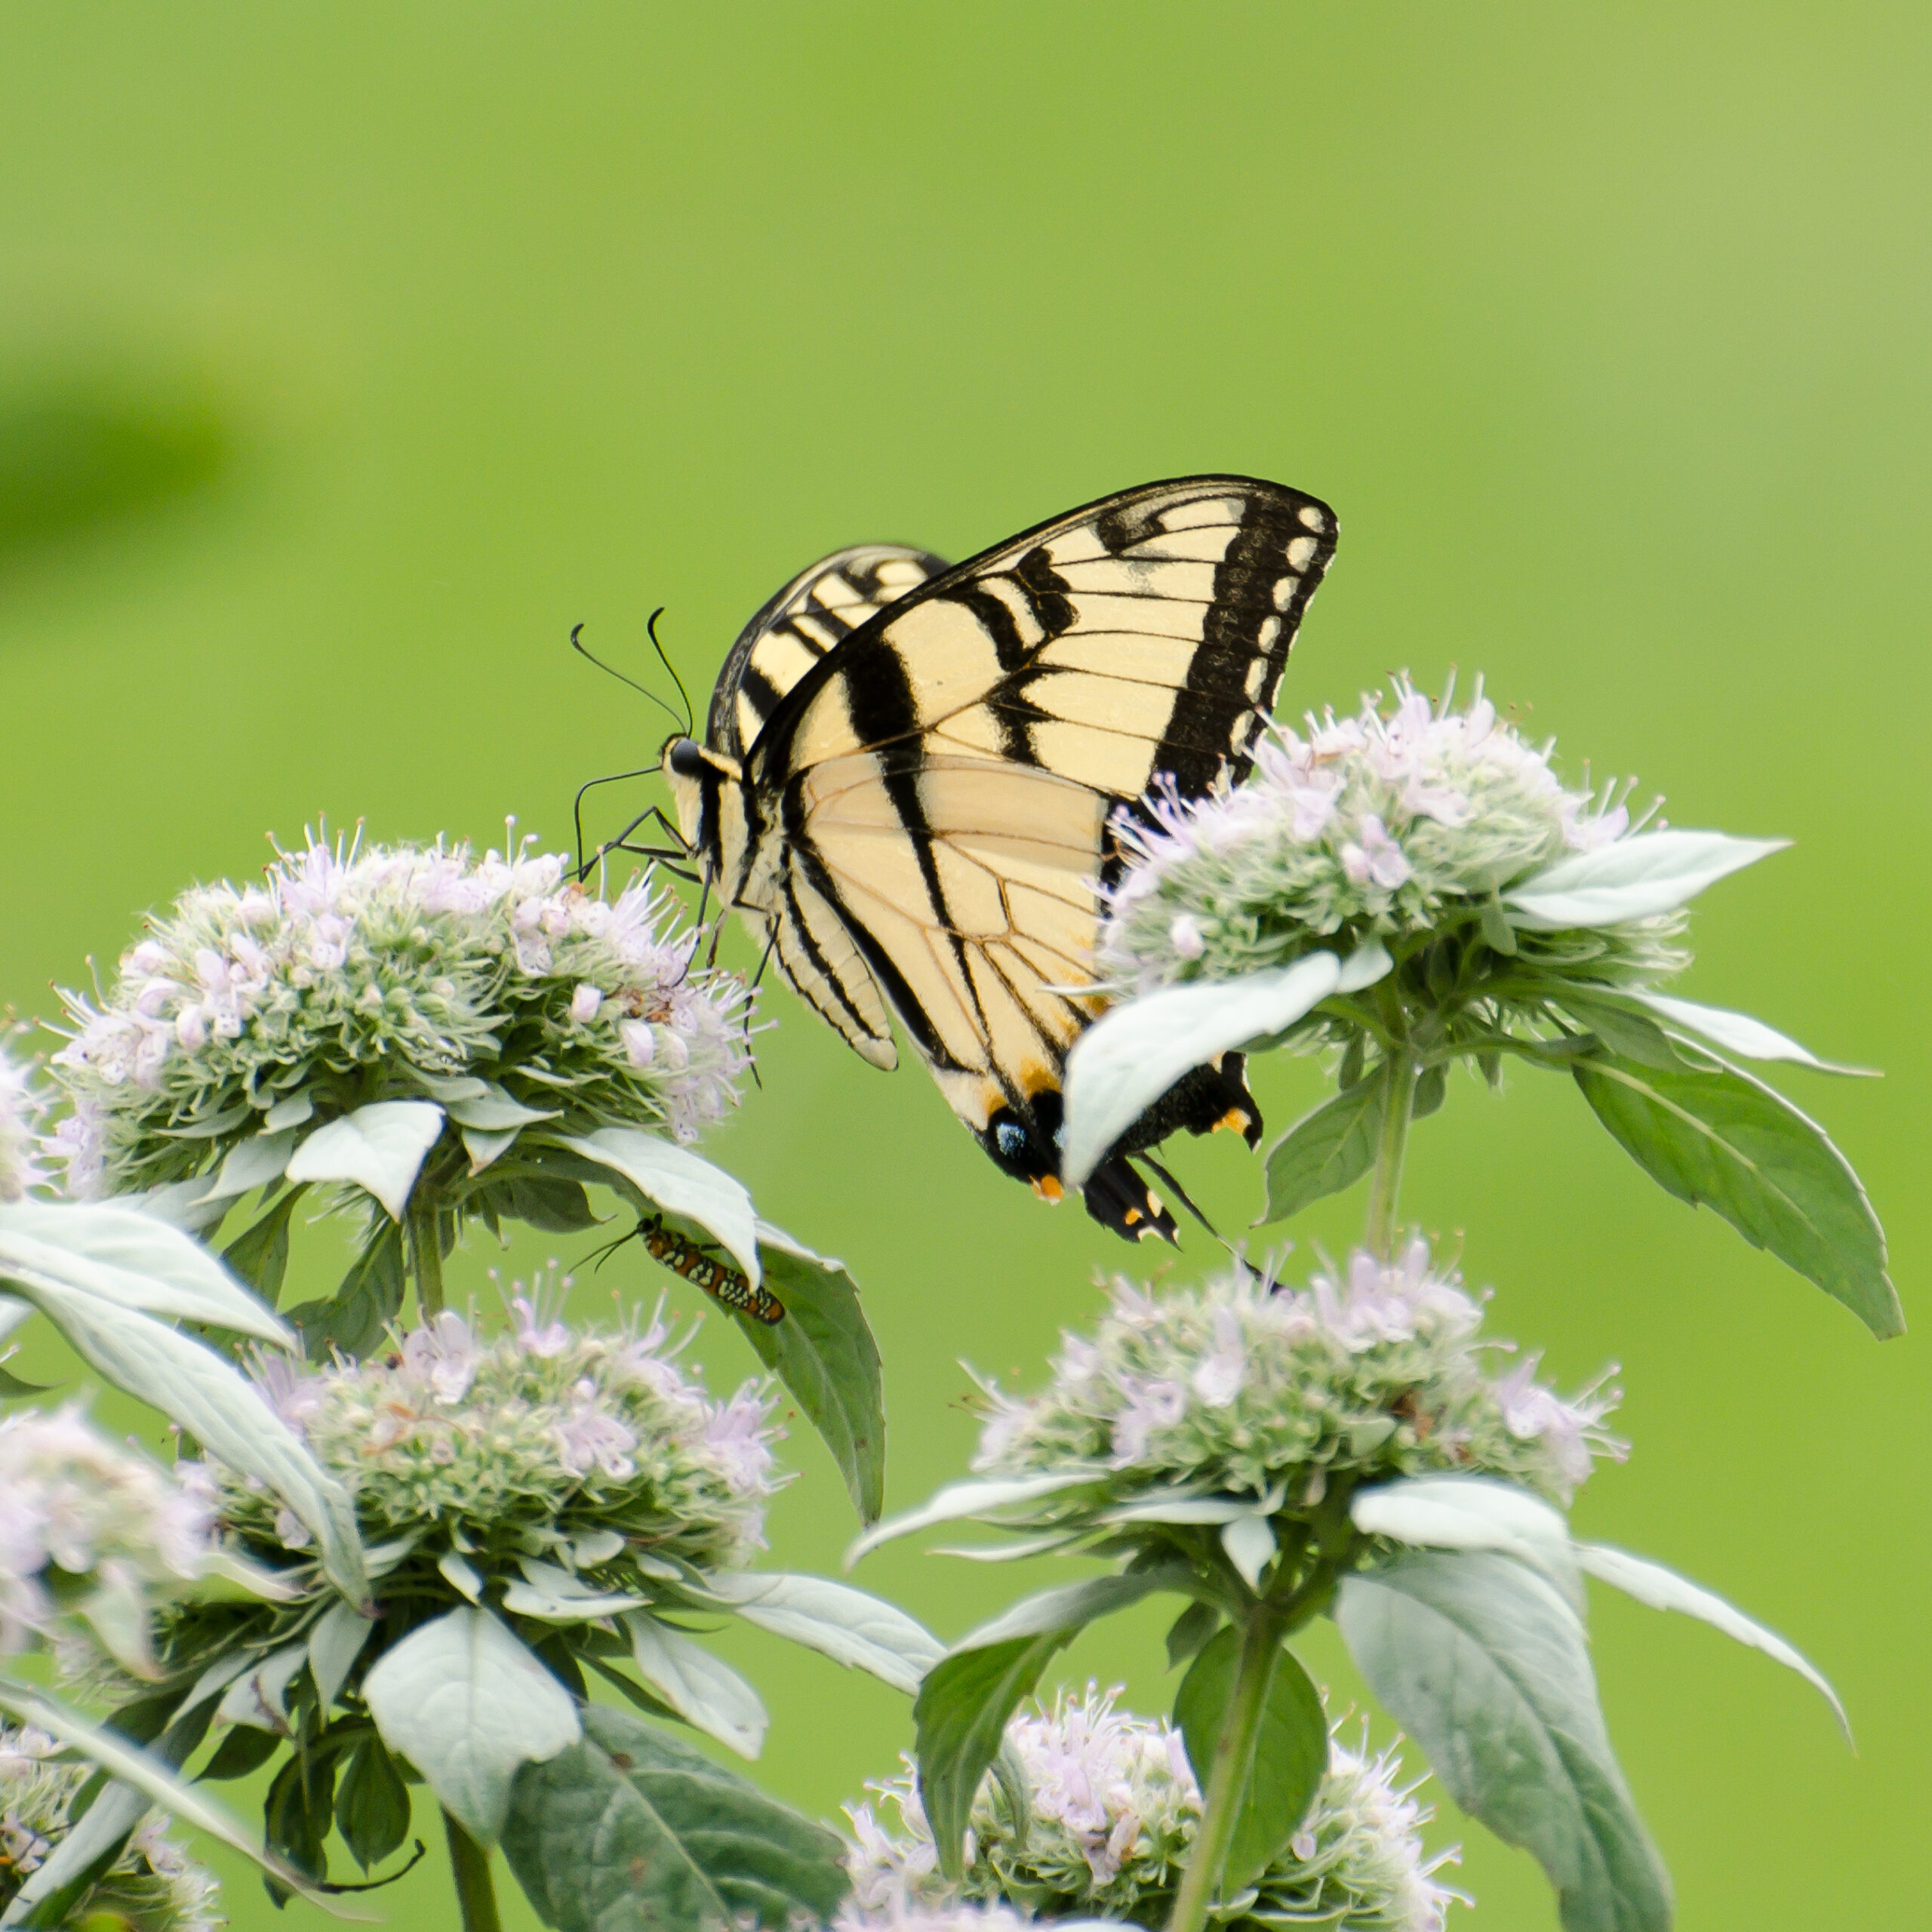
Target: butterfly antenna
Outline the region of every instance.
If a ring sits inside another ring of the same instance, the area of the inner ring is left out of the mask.
[[[1160,1180],[1174,1194],[1188,1211],[1216,1241],[1227,1247],[1225,1239],[1191,1198],[1175,1176],[1162,1164],[1143,1151],[1136,1157]]]
[[[647,623],[647,632],[658,655],[678,691],[685,707],[685,728],[687,736],[695,736],[694,712],[690,696],[677,669],[672,663],[657,632],[657,624],[664,613],[666,607],[660,606],[652,613]]]
[[[615,678],[660,706],[688,736],[690,731],[688,697],[685,699],[687,716],[682,719],[660,696],[596,656],[580,642],[580,632],[586,626],[580,622],[572,628],[570,641],[572,648],[598,668]],[[659,655],[663,658],[662,647],[659,646]],[[680,682],[679,690],[682,696],[683,688]],[[651,621],[654,623],[657,613]]]

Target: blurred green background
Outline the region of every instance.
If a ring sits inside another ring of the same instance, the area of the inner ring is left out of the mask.
[[[774,585],[828,548],[888,537],[959,555],[1107,488],[1196,469],[1278,476],[1337,506],[1344,542],[1295,657],[1284,704],[1348,703],[1392,669],[1478,670],[1580,770],[1638,773],[1679,824],[1795,837],[1796,849],[1714,891],[1698,913],[1690,995],[1755,1011],[1829,1055],[1887,1069],[1883,1084],[1783,1083],[1833,1128],[1887,1217],[1909,1314],[1922,1278],[1928,592],[1928,14],[1907,7],[733,6],[60,5],[0,11],[0,680],[6,717],[5,998],[34,1015],[190,878],[247,873],[321,813],[380,836],[500,835],[504,814],[562,844],[575,783],[654,757],[661,715],[567,654],[568,627],[635,669],[651,608],[694,687]],[[1838,1680],[1860,1732],[1855,1758],[1800,1682],[1695,1625],[1601,1601],[1595,1645],[1611,1728],[1694,1929],[1927,1924],[1927,1376],[1919,1339],[1876,1346],[1841,1309],[1642,1179],[1563,1084],[1523,1075],[1499,1103],[1463,1081],[1417,1140],[1408,1204],[1566,1384],[1620,1360],[1634,1457],[1583,1495],[1580,1527],[1684,1567],[1789,1635]],[[759,1091],[714,1146],[774,1218],[851,1260],[887,1357],[895,1506],[960,1472],[975,1435],[957,1358],[1024,1381],[1128,1251],[994,1174],[919,1072],[869,1071],[776,987]],[[901,1700],[773,1641],[736,1645],[774,1713],[762,1777],[829,1815],[909,1742]],[[950,1635],[1039,1581],[894,1549],[860,1574]],[[774,1560],[829,1570],[854,1526],[826,1459],[803,1435],[771,1530]],[[1534,1868],[1469,1827],[1463,1878],[1495,1932],[1555,1922]],[[1087,1638],[1067,1661],[1153,1709],[1169,1697],[1153,1610]],[[1225,1226],[1257,1207],[1260,1172],[1225,1137],[1180,1162]],[[393,1922],[455,1923],[436,1863],[369,1903]],[[1278,1128],[1315,1097],[1316,1069],[1278,1060],[1259,1082]],[[1294,1228],[1303,1253],[1358,1232],[1359,1195]],[[634,1248],[577,1302],[658,1291]],[[1328,1631],[1314,1649],[1340,1707],[1361,1696]],[[260,1887],[226,1863],[235,1923],[271,1922]],[[700,1352],[728,1382],[751,1358],[715,1321]],[[1197,1230],[1180,1278],[1213,1258]]]

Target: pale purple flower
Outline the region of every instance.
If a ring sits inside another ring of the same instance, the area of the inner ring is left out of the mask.
[[[569,1011],[572,1020],[580,1025],[587,1025],[595,1018],[602,1003],[603,995],[596,986],[586,983],[580,983],[574,991]]]
[[[714,1407],[705,1427],[704,1439],[734,1493],[751,1494],[768,1487],[773,1457],[765,1434],[766,1406],[756,1384],[747,1383],[726,1403]]]
[[[1527,1357],[1492,1386],[1506,1427],[1521,1441],[1540,1441],[1549,1451],[1561,1481],[1572,1489],[1591,1475],[1595,1453],[1601,1452],[1621,1461],[1627,1453],[1627,1446],[1600,1426],[1620,1401],[1620,1392],[1606,1385],[1617,1371],[1614,1364],[1577,1397],[1567,1401],[1535,1379],[1542,1358],[1540,1352]]]
[[[1169,939],[1177,957],[1190,961],[1200,959],[1205,949],[1205,941],[1199,921],[1192,914],[1184,912],[1176,916],[1169,928]]]
[[[1226,1407],[1235,1400],[1242,1388],[1245,1375],[1246,1343],[1239,1315],[1232,1308],[1218,1309],[1214,1316],[1214,1349],[1197,1367],[1192,1379],[1195,1392],[1210,1408]]]
[[[402,1340],[401,1353],[405,1371],[424,1384],[437,1405],[447,1407],[460,1402],[469,1388],[475,1374],[477,1355],[476,1344],[469,1324],[452,1311],[445,1310],[435,1316],[429,1324],[415,1329]]]
[[[1343,845],[1340,860],[1348,878],[1358,886],[1373,884],[1388,891],[1401,886],[1411,875],[1411,868],[1399,844],[1389,835],[1381,819],[1373,813],[1364,816],[1357,826],[1357,839]]]
[[[656,1038],[651,1026],[640,1020],[629,1020],[620,1022],[618,1030],[631,1066],[641,1070],[652,1065],[656,1053]]]
[[[586,1379],[577,1386],[575,1406],[557,1426],[556,1438],[563,1466],[574,1476],[586,1477],[594,1467],[615,1481],[626,1478],[636,1472],[629,1452],[637,1447],[637,1438],[623,1423],[605,1408],[595,1384]]]
[[[1183,1419],[1187,1410],[1187,1394],[1182,1385],[1165,1379],[1134,1383],[1128,1386],[1128,1404],[1115,1419],[1111,1436],[1115,1466],[1124,1467],[1146,1457],[1151,1438],[1157,1431],[1172,1427]]]

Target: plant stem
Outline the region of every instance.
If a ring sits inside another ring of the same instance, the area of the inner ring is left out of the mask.
[[[1204,1932],[1209,1909],[1218,1892],[1250,1777],[1260,1725],[1286,1623],[1282,1611],[1266,1600],[1257,1606],[1244,1632],[1235,1683],[1217,1742],[1204,1798],[1203,1817],[1169,1921],[1169,1932]]]
[[[445,1299],[438,1214],[433,1202],[425,1211],[411,1208],[408,1224],[417,1290],[419,1318],[426,1319],[442,1311]]]
[[[1402,1045],[1388,1051],[1383,1066],[1383,1118],[1371,1182],[1366,1238],[1369,1250],[1386,1261],[1392,1257],[1398,1229],[1397,1214],[1403,1168],[1420,1067],[1414,1054]]]
[[[464,1932],[501,1932],[501,1925],[490,1866],[490,1852],[476,1843],[457,1820],[446,1811],[443,1814],[451,1865]]]

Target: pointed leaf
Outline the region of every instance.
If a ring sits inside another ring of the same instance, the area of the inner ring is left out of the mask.
[[[848,1586],[808,1575],[721,1572],[706,1578],[706,1589],[712,1598],[730,1604],[746,1621],[816,1650],[845,1666],[861,1668],[909,1694],[915,1694],[924,1675],[944,1654],[945,1647],[924,1627],[889,1603]]]
[[[1669,1192],[1693,1204],[1711,1206],[1755,1246],[1762,1247],[1845,1304],[1881,1339],[1903,1332],[1903,1312],[1887,1274],[1884,1236],[1856,1174],[1822,1129],[1775,1091],[1738,1069],[1665,1070],[1639,1066],[1611,1054],[1595,1054],[1576,1062],[1571,1072],[1594,1112],[1629,1154]]]
[[[1335,1614],[1352,1656],[1378,1700],[1423,1747],[1435,1774],[1460,1807],[1537,1858],[1557,1889],[1562,1922],[1569,1932],[1667,1932],[1672,1920],[1669,1881],[1638,1816],[1603,1726],[1581,1621],[1545,1579],[1508,1557],[1491,1552],[1422,1552],[1343,1580]]]
[[[1725,1051],[1753,1060],[1791,1062],[1829,1072],[1860,1077],[1878,1077],[1872,1070],[1822,1060],[1801,1045],[1749,1015],[1641,990],[1629,995],[1666,1020],[1709,1041]]]
[[[503,1154],[518,1139],[521,1129],[514,1127],[499,1131],[487,1131],[465,1126],[461,1134],[472,1175],[484,1171]]]
[[[1269,968],[1232,980],[1193,982],[1161,989],[1111,1008],[1075,1042],[1066,1066],[1062,1177],[1069,1187],[1083,1184],[1118,1140],[1152,1103],[1188,1072],[1252,1040],[1284,1031],[1337,989],[1343,964],[1335,953],[1312,953],[1286,968]]]
[[[631,1640],[632,1664],[651,1688],[685,1721],[751,1760],[758,1756],[769,1719],[756,1694],[742,1677],[693,1640],[641,1612],[632,1611],[622,1619]]]
[[[285,1189],[260,1217],[223,1251],[223,1264],[238,1278],[252,1288],[258,1298],[269,1309],[277,1305],[290,1252],[290,1222],[292,1214],[304,1190],[300,1186]]]
[[[365,1872],[398,1849],[407,1837],[412,1815],[408,1789],[380,1737],[365,1737],[347,1761],[335,1796],[334,1815],[337,1828]]]
[[[1266,1515],[1251,1511],[1223,1524],[1220,1539],[1229,1559],[1251,1590],[1259,1591],[1263,1575],[1276,1554],[1278,1546],[1275,1532]]]
[[[288,1687],[296,1674],[307,1665],[307,1647],[298,1642],[270,1654],[232,1680],[215,1713],[219,1721],[268,1730],[285,1737],[291,1734],[286,1700]]]
[[[88,1844],[99,1839],[107,1850],[134,1829],[152,1804],[163,1805],[182,1824],[206,1835],[255,1862],[291,1890],[300,1892],[339,1918],[346,1915],[311,1891],[303,1876],[266,1852],[226,1810],[154,1755],[84,1717],[54,1696],[0,1678],[0,1710],[75,1748],[118,1780],[107,1786],[55,1854],[38,1869],[10,1906],[2,1922],[13,1924],[27,1916],[33,1904],[59,1887],[72,1870],[92,1861]],[[79,1855],[62,1858],[71,1845]]]
[[[260,1132],[235,1145],[226,1158],[218,1177],[211,1183],[202,1200],[207,1203],[225,1197],[236,1197],[281,1177],[295,1146],[296,1131],[291,1128],[277,1132]]]
[[[300,1305],[288,1313],[309,1361],[327,1362],[335,1352],[352,1359],[361,1359],[382,1346],[405,1298],[406,1281],[402,1229],[395,1221],[380,1220],[334,1297]]]
[[[1848,1744],[1853,1742],[1848,1718],[1835,1690],[1823,1674],[1792,1646],[1718,1596],[1662,1566],[1610,1546],[1585,1543],[1576,1546],[1577,1558],[1586,1572],[1657,1610],[1679,1611],[1703,1620],[1747,1647],[1756,1648],[1807,1679],[1828,1702]]]
[[[849,1890],[839,1838],[775,1801],[665,1729],[607,1706],[586,1708],[581,1743],[518,1775],[502,1844],[511,1869],[540,1919],[560,1932],[641,1932],[647,1927],[755,1927],[770,1932],[830,1922]]]
[[[491,1133],[516,1129],[539,1121],[558,1117],[558,1109],[539,1110],[518,1102],[497,1083],[485,1082],[481,1095],[448,1100],[445,1107],[450,1118],[463,1128]]]
[[[956,1880],[960,1871],[961,1844],[978,1786],[1003,1743],[1006,1724],[1022,1700],[1035,1690],[1047,1663],[1092,1620],[1131,1606],[1155,1592],[1189,1589],[1191,1574],[1182,1566],[1165,1566],[1156,1571],[1106,1576],[1037,1594],[960,1641],[924,1677],[915,1703],[919,1793],[945,1872]]]
[[[1721,878],[1789,845],[1789,840],[1749,840],[1710,832],[1663,830],[1638,835],[1563,860],[1502,894],[1512,924],[1528,931],[1555,931],[1611,924],[1672,911]]]
[[[976,1479],[945,1486],[921,1506],[877,1524],[848,1546],[844,1566],[848,1570],[872,1549],[888,1542],[939,1524],[986,1516],[992,1511],[1035,1500],[1072,1487],[1091,1484],[1106,1480],[1106,1471],[1098,1469],[1021,1478]]]
[[[749,1193],[733,1176],[669,1140],[630,1129],[605,1128],[582,1139],[559,1137],[560,1143],[582,1157],[619,1173],[649,1200],[671,1212],[695,1220],[738,1260],[753,1286],[761,1278],[755,1217]]]
[[[220,1460],[242,1474],[259,1476],[317,1539],[325,1570],[337,1589],[353,1602],[364,1600],[367,1586],[353,1506],[346,1491],[315,1462],[309,1451],[231,1364],[206,1346],[137,1312],[116,1309],[73,1290],[23,1286],[23,1297],[35,1303],[89,1364],[111,1383],[171,1417]]]
[[[443,1108],[427,1101],[392,1101],[370,1103],[316,1130],[295,1150],[285,1172],[291,1182],[346,1181],[358,1186],[381,1203],[393,1220],[400,1223],[423,1161],[441,1133]]]
[[[116,1308],[199,1322],[287,1345],[293,1340],[282,1324],[225,1271],[214,1255],[183,1232],[129,1205],[110,1202],[57,1203],[24,1199],[0,1204],[0,1277],[83,1294],[103,1304],[103,1313]]]
[[[1367,1171],[1372,1164],[1381,1124],[1385,1085],[1374,1078],[1346,1089],[1304,1116],[1269,1151],[1266,1169],[1268,1196],[1266,1210],[1256,1226],[1287,1219],[1318,1199],[1345,1190]]]
[[[377,1660],[363,1680],[362,1694],[386,1745],[420,1771],[443,1806],[481,1845],[493,1844],[503,1827],[513,1779],[520,1764],[552,1757],[576,1742],[580,1733],[577,1706],[566,1689],[497,1618],[480,1609],[463,1607],[418,1627]]]
[[[763,1235],[764,1282],[786,1310],[782,1321],[768,1324],[740,1310],[731,1312],[765,1367],[778,1377],[826,1444],[839,1469],[863,1523],[875,1522],[883,1507],[886,1441],[880,1357],[855,1284],[842,1264]]]
[[[1235,1829],[1220,1889],[1228,1897],[1246,1887],[1281,1854],[1306,1817],[1329,1764],[1328,1723],[1320,1694],[1293,1653],[1278,1649]],[[1198,1785],[1205,1791],[1237,1677],[1242,1647],[1242,1632],[1230,1625],[1211,1638],[1197,1655],[1177,1693],[1174,1713]]]
[[[325,1718],[374,1631],[375,1625],[348,1603],[339,1601],[331,1606],[309,1630],[306,1653],[320,1709]]]

